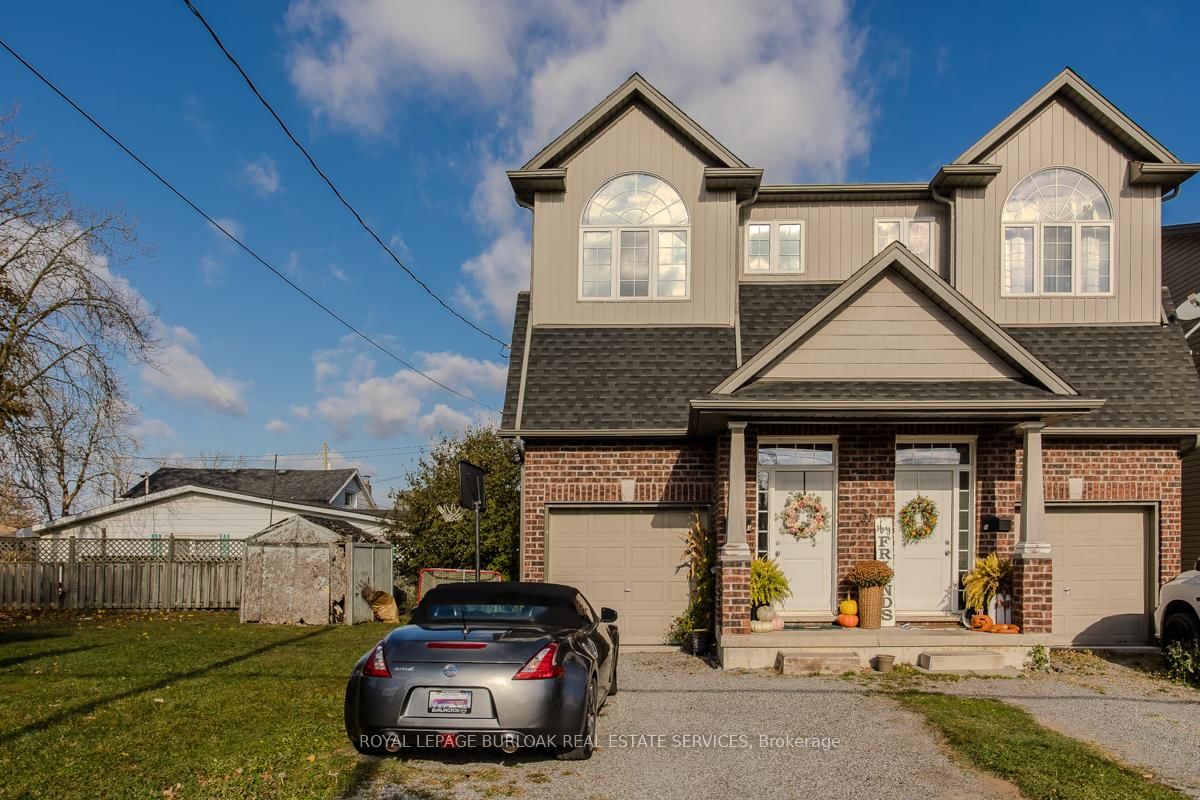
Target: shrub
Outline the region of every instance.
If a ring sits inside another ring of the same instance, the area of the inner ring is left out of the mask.
[[[977,560],[975,566],[964,578],[964,598],[966,607],[982,613],[987,613],[990,604],[997,594],[1010,589],[1012,578],[1012,561],[1000,558],[996,553],[992,553]]]
[[[775,562],[768,558],[756,558],[751,563],[750,586],[751,602],[752,606],[769,606],[779,601],[791,596],[790,586],[786,577]]]
[[[1195,686],[1200,687],[1200,643],[1194,643],[1187,644],[1176,642],[1170,645],[1165,653],[1169,679]]]
[[[1025,668],[1030,671],[1037,672],[1047,672],[1050,668],[1050,659],[1048,650],[1044,645],[1039,644],[1031,648],[1028,659],[1025,663]]]
[[[846,577],[847,582],[857,587],[886,586],[894,576],[893,570],[886,563],[876,560],[857,562],[848,573]]]

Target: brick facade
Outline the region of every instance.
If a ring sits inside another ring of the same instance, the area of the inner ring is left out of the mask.
[[[1013,620],[1024,633],[1052,633],[1053,608],[1052,610],[1053,570],[1052,560],[1048,558],[1039,558],[1017,557],[1013,563]]]
[[[546,507],[551,504],[620,503],[622,478],[635,480],[633,503],[693,503],[706,509],[711,504],[715,488],[713,447],[711,443],[659,443],[639,441],[615,441],[588,445],[527,442],[522,473],[522,536],[521,579],[538,581],[545,580]]]
[[[750,426],[746,432],[747,543],[754,551],[757,502],[755,457],[759,435],[838,436],[837,520],[839,596],[850,594],[841,577],[857,561],[874,557],[874,518],[895,514],[895,436],[899,435],[950,436],[975,434],[975,539],[977,556],[994,551],[1011,556],[1017,533],[983,532],[984,517],[1015,518],[1020,503],[1022,458],[1019,435],[1008,426],[935,425],[813,425]],[[554,503],[620,503],[622,478],[635,480],[634,502],[682,502],[710,508],[717,544],[724,544],[729,470],[729,434],[711,440],[676,443],[628,440],[589,444],[531,442],[526,445],[522,501],[522,578],[545,580],[546,506]],[[1181,525],[1180,513],[1181,469],[1177,439],[1115,439],[1054,437],[1048,434],[1042,447],[1046,501],[1139,501],[1156,503],[1159,510],[1159,580],[1168,580],[1179,572]],[[718,573],[718,603],[727,631],[744,630],[749,623],[748,572],[739,566]],[[1022,596],[1028,600],[1025,618],[1032,627],[1050,626],[1040,607],[1050,605],[1048,565],[1026,564],[1021,566]],[[1082,495],[1071,497],[1071,479],[1082,479]]]

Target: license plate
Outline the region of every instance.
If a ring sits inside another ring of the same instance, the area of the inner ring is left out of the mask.
[[[472,693],[468,691],[446,691],[430,690],[429,695],[429,703],[428,707],[429,713],[438,714],[469,714],[472,706]]]

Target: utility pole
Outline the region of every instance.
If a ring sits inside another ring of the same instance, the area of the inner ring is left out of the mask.
[[[328,446],[327,442],[323,442],[322,447],[322,461],[323,469],[327,471],[330,469],[330,465],[328,455]]]
[[[273,475],[271,496],[270,500],[269,525],[273,524],[273,515],[277,485],[278,469],[278,454],[274,455]]]

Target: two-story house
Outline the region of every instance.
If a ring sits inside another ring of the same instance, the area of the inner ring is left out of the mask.
[[[624,643],[657,642],[688,600],[679,542],[693,509],[706,514],[719,546],[717,635],[747,631],[749,561],[758,554],[777,559],[794,592],[781,609],[790,621],[829,621],[854,563],[877,555],[877,535],[894,537],[892,602],[899,623],[954,620],[961,611],[961,579],[979,554],[1013,556],[1016,623],[1064,642],[1107,644],[1145,641],[1157,586],[1180,569],[1180,454],[1200,433],[1200,384],[1181,331],[1163,301],[1160,249],[1161,207],[1200,166],[1185,164],[1072,71],[1065,70],[926,183],[772,185],[643,79],[633,76],[510,177],[519,204],[533,211],[531,289],[518,297],[502,431],[523,440],[522,578],[579,585],[595,602],[619,609]],[[797,522],[788,534],[782,521],[789,510]]]

